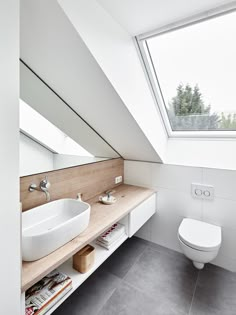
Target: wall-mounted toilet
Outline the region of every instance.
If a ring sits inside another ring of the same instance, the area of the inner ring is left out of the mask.
[[[193,261],[193,265],[198,269],[202,269],[205,263],[212,261],[217,255],[221,245],[221,227],[217,226],[193,219],[185,218],[181,223],[178,230],[178,236],[181,248],[186,256]]]

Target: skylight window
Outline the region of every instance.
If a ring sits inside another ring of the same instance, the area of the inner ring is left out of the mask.
[[[227,14],[216,17],[169,31],[153,35],[140,38],[139,43],[145,64],[155,96],[168,130],[173,133],[184,131],[205,131],[206,133],[210,131],[236,131],[236,41],[236,12],[232,12]]]

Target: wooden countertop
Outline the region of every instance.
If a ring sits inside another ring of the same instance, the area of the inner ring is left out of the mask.
[[[22,292],[26,291],[30,287],[50,272],[59,266],[82,248],[93,240],[106,230],[110,226],[118,221],[130,212],[134,208],[152,195],[155,191],[146,188],[122,184],[115,188],[116,192],[114,195],[117,199],[116,203],[112,205],[107,205],[101,204],[98,200],[99,195],[87,201],[91,206],[91,212],[89,225],[87,229],[77,237],[55,251],[43,258],[33,262],[22,262]]]

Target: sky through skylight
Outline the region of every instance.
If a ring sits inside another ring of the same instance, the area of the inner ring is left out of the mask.
[[[211,112],[230,114],[236,113],[236,93],[235,89],[236,85],[236,12],[234,12],[186,27],[147,39],[147,43],[167,108],[176,95],[176,90],[179,84],[188,84],[192,87],[198,85],[205,106],[211,105]]]

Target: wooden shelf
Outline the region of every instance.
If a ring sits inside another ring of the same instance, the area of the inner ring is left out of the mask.
[[[62,272],[69,276],[72,280],[72,282],[73,288],[64,296],[51,308],[49,309],[45,315],[49,315],[53,313],[74,291],[96,270],[121,244],[129,237],[125,234],[112,248],[108,250],[98,245],[94,242],[89,243],[94,247],[95,247],[95,262],[92,268],[87,272],[83,274],[82,274],[72,268],[72,258],[68,260],[58,268],[57,269]]]
[[[141,203],[155,193],[153,190],[141,187],[121,184],[119,187],[115,188],[116,192],[114,195],[118,201],[112,205],[103,205],[98,200],[99,196],[96,197],[87,201],[91,206],[91,213],[89,226],[84,232],[74,239],[47,256],[34,262],[22,262],[22,292],[24,292],[34,284],[48,274],[48,273],[62,265],[60,268],[63,268],[65,262],[65,267],[68,263],[66,261],[83,247],[91,242],[113,224],[119,221],[127,215],[131,211]],[[105,255],[106,250],[101,252]]]

